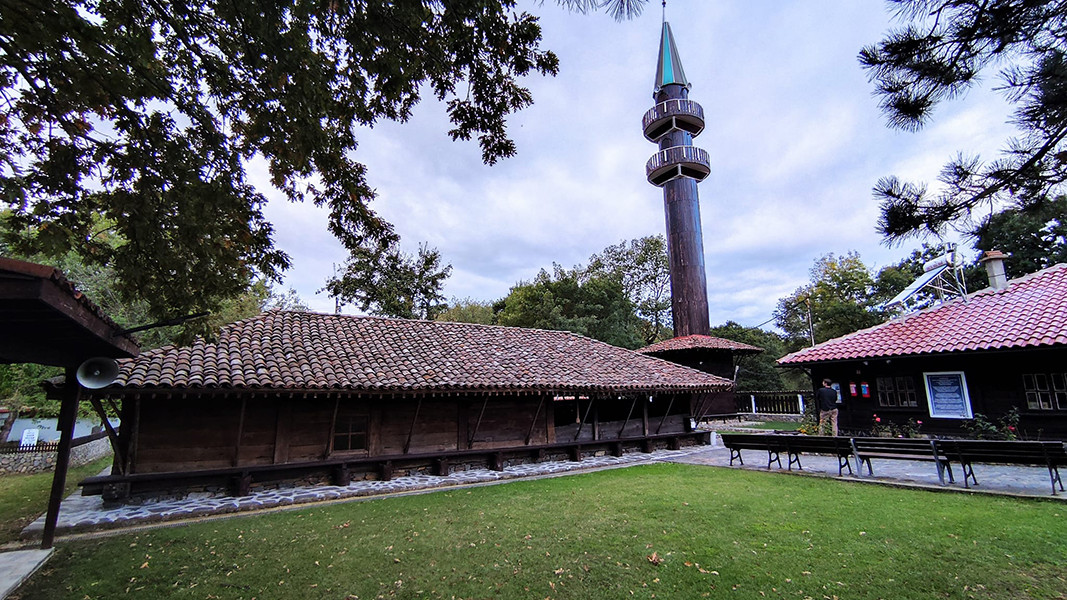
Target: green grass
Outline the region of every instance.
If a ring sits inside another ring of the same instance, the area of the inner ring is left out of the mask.
[[[22,599],[169,598],[280,599],[459,598],[570,599],[603,598],[943,598],[1064,598],[1067,591],[1067,506],[1061,503],[899,489],[822,479],[673,464],[656,464],[565,477],[309,508],[61,544],[58,554],[15,597]]]
[[[28,475],[8,475],[0,476],[0,544],[17,540],[22,529],[46,511],[54,473],[50,472]],[[108,456],[84,465],[70,469],[66,479],[65,494],[69,494],[77,488],[76,483],[82,479],[99,473],[112,462],[112,458]]]
[[[790,422],[770,421],[766,422],[745,424],[747,428],[787,431],[793,431],[798,430],[802,423],[798,422]]]

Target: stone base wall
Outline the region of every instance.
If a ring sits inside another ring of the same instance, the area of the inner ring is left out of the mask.
[[[57,456],[56,452],[0,454],[0,475],[13,474],[30,474],[50,471],[54,470]],[[82,445],[71,448],[70,467],[79,466],[111,454],[109,439],[105,437]]]

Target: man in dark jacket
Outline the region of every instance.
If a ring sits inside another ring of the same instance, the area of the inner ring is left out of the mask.
[[[838,397],[837,392],[831,387],[832,383],[830,379],[823,379],[822,383],[822,387],[817,390],[815,396],[820,413],[819,420],[819,434],[825,434],[827,427],[828,422],[833,436],[838,436],[838,407],[837,403]]]

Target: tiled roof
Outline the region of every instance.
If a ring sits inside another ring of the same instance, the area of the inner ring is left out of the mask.
[[[959,299],[909,315],[814,346],[783,357],[777,363],[784,365],[808,364],[829,361],[939,353],[1021,348],[1067,344],[1067,264],[1060,264],[1012,281],[1002,290],[986,289],[969,296],[966,302]]]
[[[199,341],[190,347],[166,347],[146,352],[134,359],[120,361],[120,375],[108,391],[153,388],[235,388],[309,390],[333,389],[378,392],[407,391],[441,392],[471,390],[723,391],[731,385],[728,380],[567,332],[480,325],[280,311],[271,311],[224,327],[216,344]]]
[[[713,336],[701,335],[690,335],[666,340],[637,350],[637,352],[644,354],[651,354],[672,351],[697,349],[728,350],[743,353],[758,353],[763,352],[762,348]]]

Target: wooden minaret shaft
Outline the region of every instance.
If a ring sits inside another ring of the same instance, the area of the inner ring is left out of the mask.
[[[689,177],[680,177],[667,182],[663,187],[672,300],[672,310],[675,338],[695,334],[710,335],[710,328],[703,246],[697,181]],[[659,150],[679,146],[692,146],[692,134],[676,128],[659,140]],[[664,85],[656,94],[655,101],[660,103],[670,99],[687,99],[688,91],[685,86],[677,84]]]

